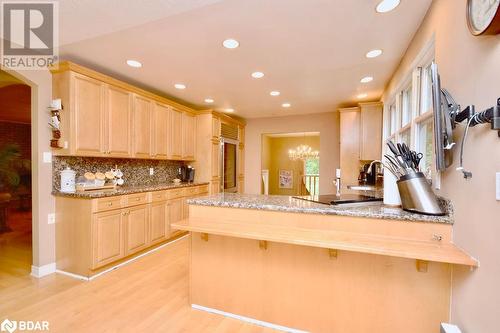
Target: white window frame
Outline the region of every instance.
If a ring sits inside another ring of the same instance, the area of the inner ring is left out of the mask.
[[[422,147],[418,147],[420,141],[419,134],[420,125],[428,120],[433,118],[433,111],[432,106],[428,109],[419,114],[425,87],[426,79],[424,69],[428,67],[435,59],[435,39],[433,35],[430,41],[426,44],[414,60],[406,73],[402,77],[403,79],[396,83],[394,88],[387,94],[388,98],[386,99],[388,103],[384,103],[384,150],[386,154],[388,150],[386,143],[389,139],[395,142],[401,142],[402,136],[407,130],[410,130],[410,141],[409,145],[410,149],[420,151]],[[402,127],[403,97],[403,93],[411,85],[412,86],[411,107],[410,122]],[[390,107],[396,105],[396,131],[391,134],[391,126]],[[432,163],[432,179],[437,188],[440,184],[440,173],[436,171],[434,157]],[[426,98],[433,98],[431,95]],[[431,89],[428,93],[432,94]]]

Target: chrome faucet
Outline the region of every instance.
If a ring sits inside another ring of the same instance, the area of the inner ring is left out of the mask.
[[[371,175],[372,169],[373,164],[377,164],[377,163],[383,166],[384,166],[383,162],[379,160],[375,160],[371,162],[368,168],[368,169],[367,173]]]
[[[339,196],[341,195],[341,178],[339,177],[338,176],[334,182],[336,187],[336,195]]]

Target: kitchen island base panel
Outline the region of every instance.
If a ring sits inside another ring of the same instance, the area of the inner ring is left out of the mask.
[[[269,323],[314,332],[401,332],[403,327],[406,333],[431,332],[438,330],[440,322],[448,322],[449,316],[451,277],[451,265],[445,263],[429,262],[425,273],[415,270],[415,260],[345,251],[339,251],[335,258],[328,249],[272,242],[267,242],[267,247],[259,246],[259,240],[220,236],[210,234],[207,240],[202,239],[201,234],[194,231],[191,235],[190,303]]]

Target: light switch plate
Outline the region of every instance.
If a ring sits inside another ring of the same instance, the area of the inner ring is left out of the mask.
[[[55,222],[55,213],[49,213],[48,216],[48,224],[54,224]]]
[[[496,175],[496,200],[500,201],[500,172],[497,172]]]
[[[43,163],[52,163],[52,153],[50,152],[43,152]]]
[[[154,168],[150,168],[149,171],[149,173],[151,176],[154,175]]]

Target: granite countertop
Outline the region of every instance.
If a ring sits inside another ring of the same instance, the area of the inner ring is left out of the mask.
[[[208,185],[208,182],[195,182],[193,183],[182,183],[178,184],[170,183],[150,185],[124,186],[119,186],[115,189],[117,190],[81,192],[69,193],[65,193],[58,190],[53,190],[52,193],[55,196],[68,197],[90,199],[106,197],[123,195],[136,193],[157,191],[171,189],[196,186],[203,185]]]
[[[204,197],[188,199],[188,204],[209,206],[239,208],[300,213],[332,215],[360,217],[417,222],[424,222],[453,224],[453,212],[451,202],[442,199],[442,202],[448,214],[444,216],[432,216],[408,212],[396,207],[387,206],[380,202],[360,203],[334,206],[311,202],[286,196],[272,195],[258,195],[226,193]]]

